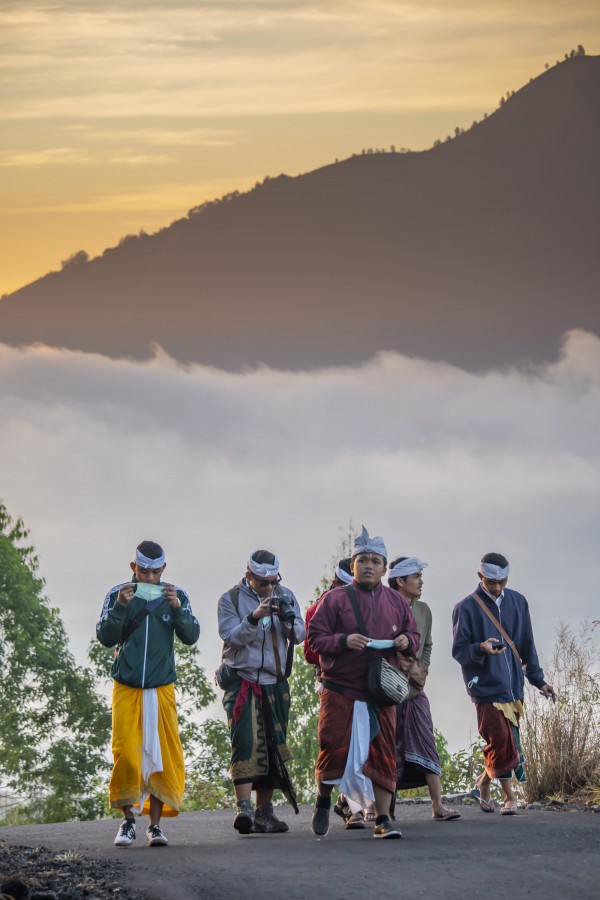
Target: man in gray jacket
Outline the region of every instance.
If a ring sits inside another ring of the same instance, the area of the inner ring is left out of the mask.
[[[232,747],[231,774],[237,801],[237,812],[232,826],[241,834],[256,832],[271,833],[288,831],[288,826],[274,815],[272,802],[273,790],[282,786],[274,757],[276,753],[283,762],[292,758],[286,740],[290,701],[288,678],[290,673],[294,645],[305,639],[305,628],[298,602],[292,592],[280,584],[279,561],[269,550],[254,551],[248,562],[245,577],[236,585],[221,596],[218,606],[219,633],[224,643],[221,685],[225,691],[223,702],[227,715]],[[256,790],[256,811],[252,808],[251,791]]]

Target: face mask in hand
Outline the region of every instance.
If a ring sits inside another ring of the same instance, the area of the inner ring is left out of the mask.
[[[370,639],[367,645],[368,648],[380,650],[392,648],[394,644],[393,640],[387,639]]]
[[[135,595],[146,601],[151,601],[156,600],[164,596],[162,585],[144,583],[136,582],[136,588]]]

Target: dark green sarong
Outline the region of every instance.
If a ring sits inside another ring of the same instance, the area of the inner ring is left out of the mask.
[[[293,757],[286,743],[290,703],[289,685],[286,679],[273,684],[257,685],[238,678],[224,696],[223,703],[227,716],[232,748],[231,777],[234,784],[252,783],[253,788],[282,788],[281,779],[269,755],[266,728],[272,727],[272,734],[282,760],[286,761]],[[262,703],[268,703],[267,717],[263,715]]]

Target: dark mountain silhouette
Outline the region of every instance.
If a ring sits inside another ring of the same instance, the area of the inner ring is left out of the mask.
[[[82,254],[67,265],[12,294],[0,303],[0,339],[13,345],[39,342],[121,357],[147,358],[155,341],[177,360],[202,362],[235,369],[263,362],[279,367],[307,368],[325,364],[355,363],[385,349],[454,362],[471,369],[554,357],[563,331],[580,327],[600,334],[599,288],[600,57],[575,57],[553,67],[507,99],[496,112],[453,139],[424,152],[363,154],[298,177],[270,178],[250,192],[205,205],[155,235],[129,238],[90,262]]]

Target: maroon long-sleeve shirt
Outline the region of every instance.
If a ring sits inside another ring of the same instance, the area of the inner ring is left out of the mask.
[[[328,592],[326,602],[320,603],[308,624],[308,648],[319,655],[323,680],[335,683],[350,697],[361,700],[367,699],[366,684],[370,652],[347,649],[347,638],[349,634],[360,632],[345,585]],[[420,636],[414,616],[408,603],[398,592],[380,583],[374,590],[364,589],[353,580],[353,585],[369,637],[376,639],[394,639],[403,633],[408,637],[410,653],[416,653],[420,644]],[[379,651],[392,665],[397,665],[396,650],[392,649]]]

